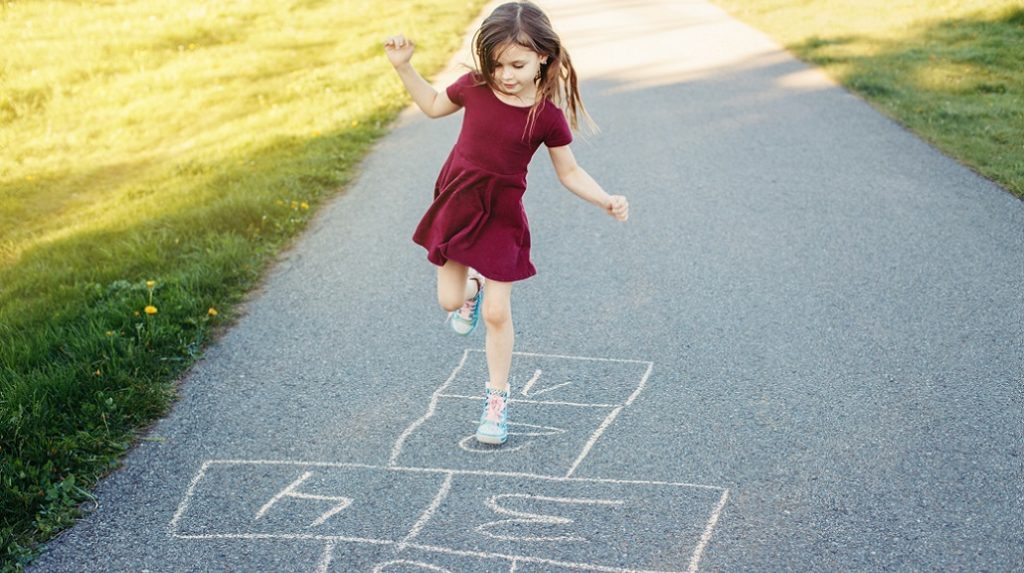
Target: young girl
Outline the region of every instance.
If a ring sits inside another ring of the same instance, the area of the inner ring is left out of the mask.
[[[448,323],[459,334],[467,335],[475,329],[481,313],[486,327],[486,354],[489,376],[485,392],[484,411],[475,437],[482,443],[501,444],[507,440],[508,382],[514,338],[510,300],[512,284],[536,274],[530,259],[530,234],[521,199],[526,187],[527,165],[542,142],[546,146],[560,181],[567,189],[623,222],[628,218],[628,204],[624,196],[609,196],[576,162],[569,145],[580,116],[589,120],[579,95],[575,70],[545,14],[536,5],[526,1],[502,4],[484,20],[473,41],[477,68],[439,93],[410,65],[415,45],[400,34],[387,39],[384,50],[418,107],[429,117],[438,118],[466,108],[461,133],[435,184],[434,200],[415,231],[413,240],[427,249],[427,258],[438,267],[437,290],[440,306],[449,311]]]

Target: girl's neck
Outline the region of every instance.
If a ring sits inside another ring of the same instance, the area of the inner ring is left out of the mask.
[[[507,94],[498,90],[491,90],[500,101],[509,105],[517,107],[530,107],[534,105],[538,93],[535,86],[528,94],[524,93],[520,94]]]

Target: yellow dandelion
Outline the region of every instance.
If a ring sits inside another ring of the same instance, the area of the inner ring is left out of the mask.
[[[276,205],[281,206],[285,205],[285,201],[279,199],[275,201],[275,203]]]
[[[25,179],[28,181],[33,181],[37,178],[36,177],[32,175],[28,175]]]
[[[299,207],[299,203],[296,201],[291,201],[291,207],[293,210],[297,210]]]
[[[354,127],[355,127],[359,125],[359,121],[357,120],[353,121],[352,120],[351,126]]]
[[[190,43],[188,47],[189,50],[195,50],[197,46],[193,43]]]
[[[154,315],[158,313],[158,308],[152,305],[147,305],[144,310],[147,315]]]
[[[301,209],[306,210],[310,209],[309,208],[309,206],[308,202],[303,201],[300,205]]]
[[[152,289],[154,288],[156,283],[155,282],[154,280],[149,280],[145,282],[148,289]]]
[[[217,316],[218,312],[214,307],[210,307],[208,310],[208,316],[213,317]]]
[[[311,134],[315,137],[319,137],[321,134],[322,133],[318,130],[314,130]]]

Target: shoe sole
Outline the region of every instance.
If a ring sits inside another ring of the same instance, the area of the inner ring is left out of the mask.
[[[503,444],[507,441],[507,437],[503,438],[496,436],[485,435],[477,434],[476,437],[477,441],[482,443],[494,445],[499,445]]]
[[[451,320],[449,320],[449,325],[451,329],[456,335],[463,336],[468,336],[474,332],[476,328],[476,325],[473,325],[469,330],[465,332],[461,332],[455,329],[453,325]]]

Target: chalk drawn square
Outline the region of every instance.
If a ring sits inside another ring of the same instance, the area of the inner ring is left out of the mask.
[[[477,443],[475,434],[483,408],[483,397],[471,399],[457,398],[442,398],[438,400],[434,414],[407,438],[397,460],[397,466],[511,472],[522,472],[559,475],[565,475],[572,466],[593,434],[609,416],[611,408],[580,407],[525,403],[512,399],[509,404],[509,441],[500,447]]]
[[[438,507],[430,522],[419,533],[413,543],[419,549],[442,548],[455,552],[517,560],[517,571],[599,570],[646,571],[687,571],[691,561],[699,556],[705,531],[724,500],[724,489],[707,486],[635,481],[530,478],[519,476],[478,475],[459,474],[452,485],[451,492]],[[578,561],[578,555],[587,555],[585,563]]]
[[[393,446],[389,462],[390,466],[530,472],[571,476],[600,437],[613,423],[618,414],[641,393],[651,372],[652,363],[644,361],[577,357],[528,353],[513,353],[509,423],[510,441],[499,449],[475,443],[472,437],[482,412],[484,387],[487,376],[486,356],[483,351],[467,349],[449,377],[434,393],[424,415],[410,425]],[[448,445],[438,452],[437,443]]]
[[[628,404],[640,390],[648,375],[652,363],[645,361],[581,357],[514,352],[509,378],[513,399],[586,405],[593,404],[614,406]],[[485,352],[468,348],[464,363],[443,393],[447,395],[482,396],[488,377]]]
[[[291,462],[231,461],[212,460],[206,463],[175,517],[171,531],[179,537],[280,537],[321,539],[326,537],[371,542],[390,542],[401,540],[412,528],[420,512],[430,505],[444,481],[444,476],[439,474],[388,471],[382,468],[340,464],[307,464]],[[401,503],[408,511],[394,511],[395,503]]]

